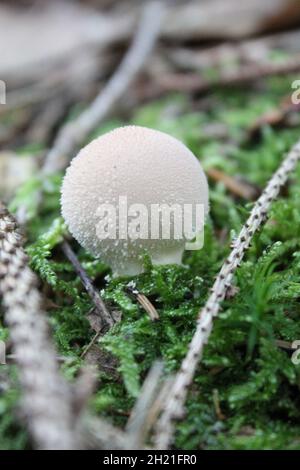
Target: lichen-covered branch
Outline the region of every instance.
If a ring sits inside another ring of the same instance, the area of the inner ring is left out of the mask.
[[[192,381],[198,364],[201,359],[204,346],[208,341],[213,325],[213,320],[218,314],[221,304],[225,297],[226,293],[231,286],[233,275],[240,264],[254,234],[259,228],[266,218],[270,207],[272,203],[276,198],[280,190],[287,180],[289,176],[295,168],[300,159],[300,141],[297,142],[283,161],[278,170],[274,174],[254,206],[248,219],[235,242],[232,245],[232,250],[222,266],[213,286],[209,297],[205,305],[200,311],[198,316],[196,330],[188,348],[188,351],[170,391],[167,404],[157,424],[156,433],[156,447],[160,449],[164,449],[168,448],[173,437],[174,429],[174,421],[182,417],[184,410],[184,404],[186,399],[188,388]]]
[[[77,439],[72,406],[72,398],[71,391],[67,383],[59,373],[55,350],[49,338],[47,320],[41,306],[41,297],[36,286],[37,282],[35,275],[28,266],[27,257],[22,247],[22,236],[17,232],[15,221],[0,201],[0,293],[2,297],[5,314],[5,319],[10,331],[10,337],[19,370],[19,374],[22,391],[22,411],[36,447],[40,449],[75,449],[80,445]]]

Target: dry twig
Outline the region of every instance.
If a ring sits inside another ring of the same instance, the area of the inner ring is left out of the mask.
[[[114,320],[112,316],[108,310],[105,304],[98,291],[94,287],[90,279],[78,260],[76,256],[68,242],[64,241],[62,244],[62,248],[64,253],[73,266],[76,272],[81,280],[84,287],[91,299],[95,306],[95,310],[98,314],[101,319],[103,326],[102,331],[103,328],[108,329],[113,326]]]
[[[283,349],[290,351],[294,350],[293,345],[293,343],[287,341],[281,340],[275,340],[274,342],[277,347]]]
[[[139,397],[134,406],[124,431],[113,426],[104,420],[87,415],[85,420],[83,420],[84,425],[82,429],[84,432],[82,436],[83,440],[86,444],[87,448],[94,449],[114,450],[118,449],[122,450],[145,449],[145,441],[147,434],[152,426],[158,411],[160,411],[160,405],[165,402],[166,397],[165,382],[161,388],[160,380],[163,370],[163,363],[158,361],[153,364],[145,380]]]
[[[47,321],[41,307],[41,298],[36,286],[36,280],[35,276],[28,266],[27,258],[22,246],[22,240],[20,235],[16,230],[15,222],[2,203],[0,203],[0,292],[3,298],[3,303],[5,310],[5,318],[10,330],[10,336],[16,360],[19,367],[20,380],[23,391],[22,409],[27,421],[29,429],[37,447],[43,449],[76,449],[79,445],[75,429],[73,415],[71,393],[68,385],[60,375],[54,348],[49,338]]]
[[[128,435],[129,442],[128,443],[130,449],[137,449],[141,448],[145,440],[147,433],[149,430],[149,422],[148,417],[153,405],[159,386],[159,381],[162,375],[163,370],[163,366],[162,362],[155,362],[151,368],[144,382],[140,395],[135,404],[126,426],[126,431]]]
[[[78,358],[77,357],[67,356],[62,356],[56,355],[56,357],[55,358],[58,363],[68,363],[73,361]],[[18,363],[19,358],[14,354],[7,354],[5,358],[8,362],[15,363],[15,364]]]
[[[213,392],[213,403],[215,408],[215,412],[218,419],[218,420],[222,421],[226,418],[221,409],[220,403],[220,399],[218,389],[214,389]]]
[[[84,349],[80,356],[81,359],[85,358],[85,357],[87,354],[91,349],[99,338],[100,338],[101,334],[101,332],[99,331],[97,332],[96,332],[89,343],[88,344]]]
[[[290,30],[292,31],[277,32],[274,34],[236,41],[223,41],[214,46],[197,48],[181,47],[169,47],[164,49],[164,53],[177,69],[195,71],[206,70],[213,67],[218,69],[227,64],[256,64],[265,62],[273,50],[289,51],[295,53],[299,52],[300,34],[300,30]]]
[[[257,188],[249,183],[239,181],[238,179],[226,174],[220,170],[215,168],[209,168],[206,172],[211,179],[216,182],[222,182],[227,189],[234,195],[243,198],[247,200],[253,200],[258,195],[257,192],[258,192]]]
[[[158,96],[163,92],[175,91],[203,93],[215,88],[227,87],[241,85],[260,79],[276,75],[285,75],[300,71],[300,55],[298,54],[280,63],[272,63],[268,62],[263,64],[253,64],[241,66],[236,70],[225,70],[215,79],[206,79],[195,73],[179,73],[169,74],[158,78],[155,85],[150,84],[148,88],[144,89],[143,92],[148,98]]]
[[[93,449],[100,450],[98,449],[109,450],[129,450],[128,445],[128,435],[123,431],[117,428],[105,420],[103,419],[94,417],[89,415],[83,420],[82,435],[82,439],[85,444],[85,448],[89,449]]]
[[[60,131],[56,139],[52,148],[46,157],[43,172],[47,175],[64,169],[75,149],[108,114],[117,101],[120,99],[143,66],[153,47],[159,35],[162,21],[165,9],[162,1],[153,1],[145,6],[137,32],[133,40],[132,44],[120,65],[106,85],[89,107],[74,121],[65,125]]]
[[[168,448],[174,432],[174,421],[182,416],[184,412],[184,405],[189,385],[191,384],[198,364],[201,359],[204,346],[208,341],[213,325],[213,319],[217,316],[220,309],[221,303],[224,299],[226,294],[232,283],[233,275],[240,264],[245,253],[249,246],[254,233],[258,230],[266,218],[270,207],[300,159],[300,141],[294,145],[294,146],[283,161],[280,167],[274,174],[263,192],[253,208],[247,221],[243,227],[237,239],[232,245],[232,250],[217,276],[209,297],[206,303],[199,313],[197,323],[196,330],[189,346],[188,351],[179,371],[176,376],[173,386],[170,391],[167,404],[157,424],[156,441],[156,447],[160,449]]]

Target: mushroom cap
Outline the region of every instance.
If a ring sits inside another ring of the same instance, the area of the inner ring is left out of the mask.
[[[99,204],[110,204],[117,208],[121,197],[126,197],[128,208],[133,204],[142,204],[150,210],[151,204],[194,204],[202,204],[206,214],[208,210],[208,187],[206,177],[199,162],[190,150],[178,140],[160,131],[138,126],[125,126],[113,130],[97,138],[84,147],[72,161],[66,172],[63,182],[61,194],[62,214],[74,238],[92,254],[111,266],[115,275],[125,274],[132,275],[143,271],[142,256],[147,250],[154,264],[180,263],[186,240],[183,238],[178,240],[172,236],[168,239],[159,238],[155,239],[100,239],[96,228],[99,221]]]

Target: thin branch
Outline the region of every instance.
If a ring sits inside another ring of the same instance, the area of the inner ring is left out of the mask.
[[[151,407],[148,414],[147,419],[147,425],[149,430],[153,429],[158,420],[158,419],[168,400],[169,392],[172,386],[174,380],[174,376],[170,375],[164,381],[161,385],[161,387],[157,394],[156,398]]]
[[[254,233],[258,230],[266,218],[271,205],[276,198],[280,190],[286,182],[289,176],[295,168],[300,159],[300,141],[298,141],[290,151],[283,161],[280,167],[274,174],[263,192],[253,208],[247,221],[243,227],[237,239],[232,245],[232,250],[217,276],[209,297],[205,305],[200,311],[198,315],[196,330],[189,346],[188,351],[179,371],[176,376],[173,387],[170,391],[167,404],[157,424],[156,441],[156,447],[160,449],[166,449],[172,440],[174,429],[174,421],[182,416],[184,412],[184,404],[186,399],[188,388],[192,381],[198,364],[201,359],[204,346],[208,341],[213,325],[213,320],[218,314],[221,304],[225,297],[227,292],[231,285],[234,273],[240,264],[245,253],[249,246]]]
[[[219,421],[222,421],[226,419],[226,417],[223,413],[221,409],[220,403],[220,399],[218,389],[214,389],[213,391],[213,395],[212,397],[216,415]]]
[[[73,361],[78,358],[77,357],[67,356],[58,356],[57,354],[55,358],[58,363],[68,363]],[[7,354],[5,358],[8,361],[14,363],[18,363],[18,360],[21,359],[14,354]]]
[[[279,348],[284,349],[290,351],[296,350],[293,347],[293,343],[291,342],[286,341],[282,340],[274,340],[275,345]]]
[[[253,185],[247,182],[242,182],[238,180],[238,179],[226,174],[220,170],[216,168],[209,168],[206,172],[211,179],[216,182],[222,182],[227,189],[234,195],[243,198],[247,200],[251,200],[255,199],[258,195],[258,189]]]
[[[19,367],[19,375],[23,393],[22,408],[30,432],[37,447],[41,449],[76,449],[79,445],[73,416],[71,391],[66,381],[60,376],[56,356],[55,350],[49,337],[48,324],[44,313],[41,308],[41,298],[36,285],[37,281],[35,276],[28,266],[27,257],[22,247],[22,238],[16,230],[16,222],[0,201],[0,294],[2,295],[6,322],[9,326],[11,343],[16,362]]]
[[[291,31],[278,32],[271,35],[266,35],[249,39],[244,39],[237,41],[223,41],[217,44],[217,45],[193,49],[186,47],[180,47],[176,48],[172,47],[167,48],[164,52],[175,67],[185,71],[189,70],[198,72],[214,67],[219,69],[226,64],[250,63],[253,65],[256,63],[261,63],[267,59],[274,50],[292,51],[296,53],[299,52],[300,34],[300,30],[293,30]]]
[[[117,450],[130,450],[128,446],[128,435],[123,431],[117,428],[105,420],[100,418],[88,415],[83,419],[82,434],[82,439],[84,443],[84,447],[88,449],[97,450],[110,450],[108,451]]]
[[[162,93],[173,91],[205,93],[212,89],[219,88],[242,85],[252,82],[259,79],[277,75],[286,75],[292,73],[299,72],[300,68],[300,55],[296,54],[291,58],[287,59],[281,63],[272,63],[268,62],[263,64],[253,64],[241,66],[233,71],[224,70],[216,79],[206,79],[195,73],[171,73],[157,78],[156,84],[150,84],[141,91],[148,98],[158,96]]]
[[[83,267],[81,265],[71,247],[67,241],[62,242],[62,248],[64,253],[68,259],[72,264],[84,287],[95,306],[95,310],[98,314],[103,324],[103,328],[111,328],[114,324],[114,320],[112,316],[108,310],[104,302],[99,293],[95,288]]]
[[[87,354],[98,339],[101,335],[101,331],[97,331],[91,340],[88,344],[84,349],[80,356],[81,359],[83,359]]]
[[[157,361],[152,366],[144,382],[141,393],[136,402],[126,425],[125,430],[122,430],[113,426],[105,420],[86,414],[82,421],[83,425],[81,429],[82,435],[82,439],[88,449],[119,450],[146,449],[145,441],[147,433],[152,426],[157,414],[161,409],[162,403],[165,403],[166,395],[165,385],[167,381],[162,384],[160,382],[163,370],[163,362]]]
[[[136,402],[126,425],[126,429],[125,430],[128,435],[129,443],[129,448],[133,449],[137,449],[141,448],[145,440],[148,430],[149,432],[148,420],[148,416],[157,394],[159,387],[159,383],[163,370],[163,362],[155,362],[151,368],[143,384],[140,395]]]
[[[73,409],[75,414],[80,420],[80,427],[82,424],[81,419],[81,415],[86,409],[88,403],[96,387],[97,379],[97,370],[93,366],[89,366],[85,365],[80,371],[79,377],[77,378],[75,383],[73,387]]]
[[[52,148],[46,157],[43,172],[47,175],[64,169],[76,148],[100,123],[106,117],[118,100],[122,98],[131,83],[144,65],[159,35],[165,11],[164,3],[161,1],[153,1],[145,6],[138,29],[131,46],[125,56],[120,65],[106,85],[86,111],[85,111],[74,121],[65,125],[60,131],[56,139]]]
[[[8,93],[7,98],[7,105],[0,109],[0,115],[9,112],[20,109],[27,106],[32,105],[52,99],[59,94],[65,89],[65,84],[63,84],[59,77],[54,77],[54,79],[50,79],[42,81],[38,84],[34,84]]]

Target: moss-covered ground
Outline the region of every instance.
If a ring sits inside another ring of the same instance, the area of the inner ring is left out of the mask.
[[[224,302],[188,396],[186,416],[177,426],[176,447],[182,449],[300,449],[300,366],[292,363],[290,350],[279,348],[277,340],[292,342],[300,339],[300,167],[271,209],[269,220],[256,236],[235,278],[236,295]],[[145,258],[145,273],[130,279],[112,279],[108,267],[93,259],[72,240],[71,244],[84,267],[110,308],[121,312],[122,320],[101,339],[92,350],[98,367],[98,385],[90,403],[93,412],[123,427],[146,374],[155,359],[163,358],[166,373],[173,373],[178,369],[194,331],[196,315],[208,296],[209,289],[229,249],[231,240],[238,233],[254,202],[234,196],[222,183],[210,180],[210,215],[206,225],[204,249],[185,253],[184,266],[153,267]],[[284,154],[300,136],[299,127],[282,125],[275,129],[267,124],[262,125],[257,135],[249,137],[249,129],[255,121],[267,112],[279,108],[281,100],[291,93],[291,83],[294,77],[272,79],[250,89],[217,91],[203,99],[172,95],[143,106],[127,119],[113,120],[97,130],[96,136],[117,125],[132,123],[160,129],[183,140],[201,161],[205,169],[216,168],[226,174],[245,181],[256,189],[262,189],[280,162]],[[62,174],[41,183],[33,179],[21,188],[11,205],[13,211],[24,201],[33,216],[27,228],[27,248],[33,268],[41,279],[41,287],[46,299],[45,303],[59,355],[69,357],[62,367],[64,374],[72,381],[84,362],[79,356],[95,334],[86,318],[93,305],[59,245],[66,230],[60,218],[60,187]],[[17,372],[13,365],[1,366],[0,411],[0,449],[27,448],[30,444],[17,416]],[[133,298],[129,296],[125,287],[132,279],[138,289],[149,297],[159,312],[160,321],[153,323]],[[40,212],[36,213],[36,189],[43,185],[44,199]],[[0,322],[0,339],[8,339],[7,329]],[[96,352],[100,348],[111,354],[115,359]]]

